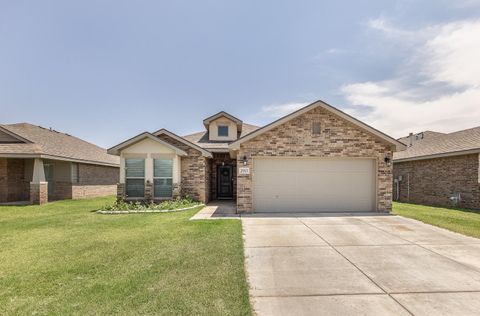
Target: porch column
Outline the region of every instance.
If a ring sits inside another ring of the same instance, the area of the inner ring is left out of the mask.
[[[45,174],[44,169],[43,160],[39,158],[35,158],[34,161],[32,180],[30,183],[30,204],[44,204],[48,202],[48,184],[45,180]]]

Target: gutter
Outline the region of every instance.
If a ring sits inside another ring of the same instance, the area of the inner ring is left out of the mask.
[[[393,163],[407,162],[410,161],[424,160],[438,158],[457,156],[479,153],[480,153],[480,148],[475,148],[477,149],[464,150],[445,153],[432,154],[430,155],[418,156],[407,158],[393,159]]]
[[[65,157],[52,155],[36,154],[28,154],[8,153],[0,153],[0,157],[3,158],[38,158],[54,160],[66,161],[80,163],[98,165],[113,167],[120,167],[120,164],[108,163],[82,159],[72,158]]]

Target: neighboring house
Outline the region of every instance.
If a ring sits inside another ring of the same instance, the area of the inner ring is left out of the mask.
[[[480,139],[480,127],[477,127],[447,134],[428,131],[416,134],[412,134],[398,140],[408,145],[407,150],[394,154],[394,199],[399,201],[440,206],[451,206],[455,205],[473,209],[480,209],[480,171],[479,167]]]
[[[118,177],[119,161],[118,157],[107,154],[106,150],[97,146],[67,134],[26,123],[0,125],[0,203],[28,201],[33,204],[42,204],[51,200],[84,198],[115,194]]]
[[[109,153],[120,156],[120,183],[118,187],[118,197],[129,200],[160,200],[183,196],[189,196],[204,202],[214,199],[236,199],[237,212],[310,212],[359,211],[390,211],[392,199],[392,152],[406,148],[403,144],[322,101],[318,101],[261,128],[244,123],[239,119],[223,111],[203,120],[205,131],[182,137],[164,129],[152,133],[144,132],[109,149]]]

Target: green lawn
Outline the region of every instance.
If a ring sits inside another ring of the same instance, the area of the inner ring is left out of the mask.
[[[188,221],[199,208],[190,211],[164,214],[101,215],[91,212],[114,199],[108,198],[86,200],[60,201],[41,206],[0,207],[0,315],[23,314],[58,315],[129,314],[160,314],[247,315],[251,313],[244,270],[241,222],[237,220]]]
[[[393,202],[393,213],[418,220],[430,224],[470,236],[480,238],[480,212],[462,209],[453,209],[427,206],[412,204]]]

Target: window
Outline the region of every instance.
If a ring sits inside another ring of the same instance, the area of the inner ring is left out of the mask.
[[[229,126],[222,125],[220,126],[218,126],[218,136],[221,136],[228,137],[229,132],[228,127]]]
[[[320,122],[313,122],[312,125],[312,134],[315,135],[320,135],[321,133],[321,126]]]
[[[79,167],[78,163],[72,163],[71,173],[71,177],[72,183],[79,183]]]
[[[169,159],[154,159],[154,198],[171,198],[173,194],[172,191],[172,184],[173,164],[173,160]]]
[[[126,159],[125,162],[126,187],[126,196],[135,198],[140,197],[144,197],[145,179],[145,159]]]

